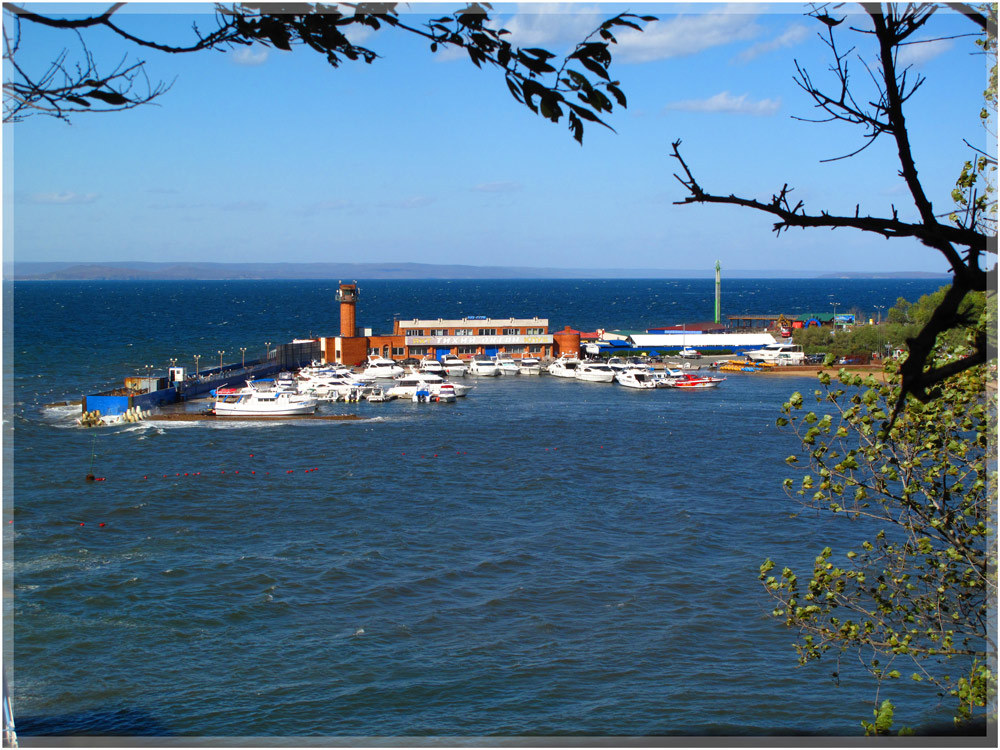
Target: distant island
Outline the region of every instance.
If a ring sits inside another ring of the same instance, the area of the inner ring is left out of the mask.
[[[222,263],[200,262],[177,263],[161,262],[39,262],[15,261],[5,265],[5,278],[9,280],[71,281],[271,280],[344,279],[387,280],[449,279],[614,278],[624,279],[635,278],[714,278],[714,268],[699,270],[643,269],[597,269],[454,265],[411,263]],[[804,271],[724,270],[722,276],[730,278],[803,278],[848,279],[950,278],[947,274],[918,272],[878,273],[820,273]]]

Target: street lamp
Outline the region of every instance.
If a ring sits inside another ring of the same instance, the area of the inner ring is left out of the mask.
[[[219,355],[220,359],[220,363],[219,368],[221,373],[221,371],[223,366],[222,357],[223,353],[224,355],[224,350],[218,350],[217,352]]]
[[[836,313],[839,302],[831,302],[830,304],[832,305],[834,310],[833,317],[833,328],[836,332],[837,321],[837,317]]]
[[[271,344],[271,342],[267,341],[269,342],[265,342],[266,353],[265,360],[269,359],[270,353],[269,348]]]
[[[245,368],[245,357],[246,347],[240,347],[240,349],[242,357],[242,367]]]
[[[196,378],[200,377],[199,372],[199,364],[200,356],[202,355],[193,355],[193,358],[195,362],[196,368]]]

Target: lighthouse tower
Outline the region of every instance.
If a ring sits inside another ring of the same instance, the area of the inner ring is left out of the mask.
[[[358,295],[358,291],[356,282],[352,283],[340,283],[337,298],[340,303],[340,336],[343,338],[350,338],[356,336],[356,306]]]

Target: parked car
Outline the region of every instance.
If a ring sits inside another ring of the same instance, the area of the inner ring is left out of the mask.
[[[807,364],[822,364],[825,362],[827,354],[823,353],[818,353],[814,354],[806,355],[805,360]]]
[[[845,365],[861,365],[868,364],[870,360],[870,355],[848,355],[839,358],[836,364]]]

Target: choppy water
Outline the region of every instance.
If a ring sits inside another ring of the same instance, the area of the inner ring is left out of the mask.
[[[857,734],[873,703],[872,685],[847,657],[839,667],[833,659],[802,668],[756,577],[763,558],[806,568],[825,544],[853,541],[852,527],[799,511],[780,488],[794,439],[773,425],[780,404],[793,390],[812,391],[812,378],[732,376],[718,389],[701,393],[649,392],[542,377],[489,378],[456,404],[336,404],[324,408],[371,417],[363,421],[217,424],[154,422],[89,431],[72,425],[77,408],[44,405],[113,384],[146,365],[226,351],[337,331],[336,282],[179,283],[171,284],[17,284],[12,288],[13,330],[7,331],[4,542],[6,663],[20,734],[375,737],[523,735]],[[385,331],[394,316],[539,315],[556,327],[635,328],[711,317],[712,282],[362,282],[358,322]],[[767,282],[730,282],[724,304],[728,312],[771,312],[798,293],[807,299],[789,310],[819,310],[832,297],[867,310],[935,290],[935,282]],[[895,692],[898,723],[917,725],[946,718],[931,694],[902,684]],[[82,481],[90,467],[102,482]]]

